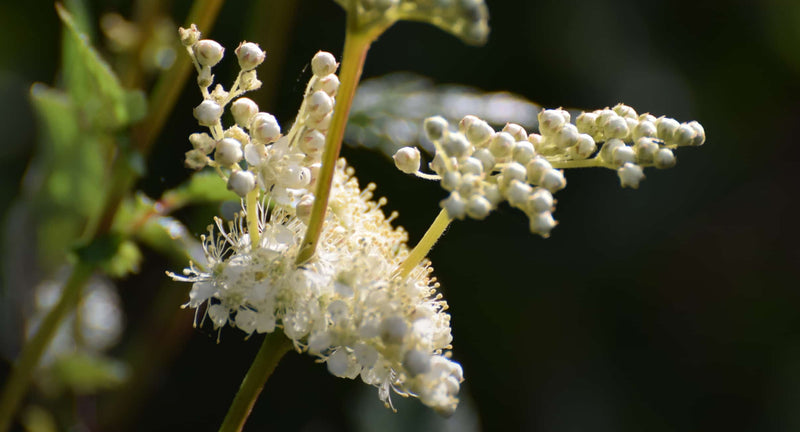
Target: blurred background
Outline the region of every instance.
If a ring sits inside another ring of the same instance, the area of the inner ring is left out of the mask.
[[[335,378],[308,356],[291,353],[283,359],[258,402],[245,430],[329,431],[362,430],[686,431],[691,430],[800,431],[800,231],[797,196],[800,149],[795,138],[800,131],[800,3],[791,1],[624,1],[487,0],[492,31],[487,46],[471,47],[430,25],[402,22],[391,28],[372,46],[364,71],[364,80],[403,70],[430,78],[432,84],[463,84],[485,92],[507,91],[545,107],[565,107],[592,110],[623,102],[642,112],[702,122],[708,135],[704,147],[679,149],[677,167],[662,171],[648,169],[639,190],[621,189],[615,172],[597,169],[567,171],[568,187],[556,195],[559,225],[548,240],[529,234],[525,215],[505,205],[483,222],[456,221],[430,255],[452,314],[454,357],[466,371],[462,405],[452,419],[441,419],[414,400],[399,400],[397,415],[383,408],[374,389],[359,382]],[[111,288],[108,301],[118,305],[119,330],[106,352],[134,379],[90,391],[54,390],[40,381],[27,400],[26,419],[71,430],[216,430],[261,342],[232,329],[223,330],[220,344],[211,328],[192,329],[193,311],[178,308],[187,298],[188,287],[165,279],[164,270],[180,270],[185,264],[145,247],[135,274],[97,283]],[[0,204],[4,225],[0,337],[0,383],[18,352],[27,320],[37,311],[33,286],[58,276],[59,266],[41,264],[42,241],[31,228],[32,216],[52,210],[25,208],[31,175],[22,180],[44,135],[30,103],[30,86],[37,81],[56,87],[63,76],[59,68],[61,26],[50,0],[0,3]],[[227,1],[212,31],[204,34],[227,46],[229,55],[214,72],[226,86],[236,76],[231,53],[240,40],[259,42],[269,56],[258,72],[265,88],[249,96],[288,127],[310,76],[308,61],[320,48],[341,56],[344,13],[332,0]],[[343,150],[363,184],[374,181],[416,243],[434,218],[445,195],[438,185],[401,174],[386,156],[366,142]],[[202,99],[191,77],[153,150],[137,188],[152,198],[184,181],[191,172],[182,166],[189,133],[199,131],[190,110]],[[116,68],[125,57],[98,25],[112,11],[130,19],[137,10],[128,0],[87,1],[94,42]],[[219,206],[186,207],[175,216],[199,236]],[[155,2],[165,29],[184,21],[189,1]],[[149,89],[154,75],[144,73],[127,85]],[[170,64],[169,52],[158,57],[161,65]]]

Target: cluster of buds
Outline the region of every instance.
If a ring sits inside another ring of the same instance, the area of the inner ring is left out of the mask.
[[[616,170],[622,186],[636,188],[644,177],[643,166],[667,168],[676,164],[672,149],[679,146],[699,146],[705,142],[705,132],[697,121],[681,124],[673,119],[645,114],[640,116],[630,107],[620,104],[613,108],[580,114],[573,125],[570,113],[561,109],[542,110],[538,116],[540,133],[528,134],[522,126],[510,122],[498,133],[485,120],[469,115],[460,120],[457,130],[452,131],[444,117],[432,117],[425,120],[424,127],[427,138],[434,143],[435,155],[429,166],[437,175],[420,173],[420,153],[416,148],[404,147],[394,155],[395,164],[403,172],[438,181],[450,194],[441,204],[451,218],[483,219],[503,201],[525,212],[529,219],[531,232],[547,237],[557,224],[552,215],[554,202],[553,194],[567,186],[562,168],[598,166]],[[602,143],[599,153],[597,143]]]
[[[303,201],[309,209],[313,198],[309,193],[315,182],[339,84],[339,80],[335,73],[338,65],[331,53],[319,52],[312,59],[313,74],[304,96],[304,100],[294,124],[288,134],[284,135],[277,120],[271,113],[260,112],[257,103],[241,94],[260,87],[255,68],[265,60],[265,53],[254,43],[243,41],[235,51],[241,69],[230,90],[226,91],[220,83],[212,91],[208,91],[214,80],[211,70],[224,56],[224,48],[213,40],[201,39],[196,26],[187,29],[180,29],[181,39],[193,61],[198,73],[198,82],[204,100],[193,110],[199,125],[208,127],[209,131],[190,135],[189,140],[194,148],[185,154],[186,167],[198,170],[208,166],[214,167],[227,182],[229,189],[243,198],[257,187],[271,192],[271,197],[276,203],[294,206]],[[221,118],[228,105],[236,124],[224,129]],[[242,161],[246,161],[246,170],[242,165]]]

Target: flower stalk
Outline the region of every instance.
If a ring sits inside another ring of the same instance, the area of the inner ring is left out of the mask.
[[[426,232],[397,271],[397,273],[401,279],[405,279],[416,266],[427,256],[429,252],[438,240],[443,234],[452,220],[445,209],[442,209]]]
[[[385,30],[385,26],[362,29],[358,27],[358,18],[355,11],[349,11],[347,19],[347,27],[339,77],[341,83],[336,96],[336,104],[330,126],[327,135],[315,192],[315,197],[307,230],[296,259],[296,264],[301,265],[312,258],[321,234],[330,195],[331,184],[336,163],[339,156],[347,121],[355,92],[361,76],[367,53],[372,42]]]
[[[218,432],[236,432],[241,431],[254,405],[266,382],[283,356],[288,352],[292,345],[282,332],[274,332],[266,335],[262,344],[236,395]]]

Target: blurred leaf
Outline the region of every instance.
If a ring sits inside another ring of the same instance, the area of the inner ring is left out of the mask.
[[[39,406],[31,405],[26,407],[21,416],[21,422],[24,426],[26,431],[31,432],[57,432],[58,430],[57,424],[54,417],[50,412]]]
[[[349,145],[356,145],[378,150],[391,157],[400,147],[418,145],[432,151],[432,145],[423,134],[422,127],[425,118],[436,115],[444,116],[454,128],[465,115],[476,115],[499,129],[509,122],[518,124],[530,131],[538,126],[537,114],[541,107],[518,95],[505,92],[483,92],[474,88],[458,85],[436,85],[428,78],[408,73],[397,73],[362,81],[353,102],[345,139]]]
[[[118,247],[115,254],[109,259],[102,263],[102,268],[109,277],[121,278],[129,274],[138,272],[143,257],[139,247],[133,241],[125,240]]]
[[[483,0],[401,0],[398,7],[400,19],[420,21],[432,24],[458,37],[468,44],[475,45],[482,45],[486,43],[489,33],[489,27],[488,23],[489,15],[488,9]]]
[[[66,92],[49,88],[42,84],[35,84],[31,89],[31,100],[43,132],[39,139],[35,158],[26,174],[24,186],[31,199],[31,211],[37,222],[37,240],[40,258],[46,268],[61,262],[65,252],[81,233],[88,217],[99,211],[103,199],[104,155],[98,150],[104,137],[89,133],[81,128],[80,118],[74,103]]]
[[[81,108],[86,119],[91,122],[93,128],[113,130],[131,123],[134,117],[129,110],[129,95],[122,87],[118,79],[111,68],[91,45],[88,36],[78,28],[71,14],[61,4],[56,4],[57,12],[64,25],[64,57],[62,66],[65,79],[65,85],[77,106]],[[134,114],[141,116],[140,111]],[[138,102],[130,106],[138,106]]]
[[[53,364],[52,372],[57,380],[77,394],[89,394],[104,390],[111,389],[118,386],[124,382],[128,375],[128,369],[125,364],[117,360],[97,354],[77,353],[61,357]]]
[[[217,203],[233,199],[238,200],[239,198],[232,192],[228,190],[226,185],[215,172],[207,170],[198,172],[192,175],[189,180],[178,187],[164,193],[162,201],[182,206],[192,204]]]
[[[459,38],[465,43],[473,45],[482,45],[486,43],[489,33],[488,21],[489,17],[488,8],[483,0],[401,0],[394,2],[387,0],[352,0],[358,3],[357,12],[360,27],[365,28],[387,25],[399,20],[420,21],[434,25]],[[345,10],[349,9],[348,0],[333,0]]]

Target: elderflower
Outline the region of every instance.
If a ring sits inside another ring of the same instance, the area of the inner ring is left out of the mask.
[[[313,73],[294,124],[285,134],[274,116],[260,111],[252,100],[241,97],[245,75],[255,79],[247,61],[229,92],[220,85],[209,94],[210,81],[199,80],[204,99],[200,107],[215,105],[222,111],[229,103],[236,125],[224,129],[216,109],[211,116],[198,106],[196,117],[210,132],[190,135],[193,148],[186,156],[186,164],[192,168],[213,167],[233,191],[242,197],[242,212],[226,223],[218,217],[202,239],[206,262],[193,263],[180,275],[168,273],[174,280],[192,283],[186,307],[195,309],[195,323],[208,319],[217,330],[230,325],[248,334],[282,331],[298,350],[320,358],[334,376],[360,380],[378,388],[379,399],[392,408],[391,393],[416,397],[438,412],[449,416],[456,409],[463,373],[460,365],[450,359],[451,340],[450,317],[427,259],[404,273],[397,271],[409,256],[406,231],[391,224],[397,213],[386,217],[381,208],[387,200],[372,201],[374,184],[361,189],[353,171],[342,158],[336,163],[324,227],[314,258],[299,267],[295,264],[314,200],[313,191],[338,86],[337,63],[330,53],[318,52],[311,61]],[[187,47],[200,76],[211,76],[209,62],[197,58],[198,48]],[[488,214],[489,204],[479,201],[467,207],[472,215]],[[270,197],[268,201],[249,201],[252,192]],[[257,48],[243,43],[237,53],[242,64],[243,51]],[[409,163],[419,165],[419,153],[411,151]],[[482,164],[476,159],[472,170],[477,172]]]

